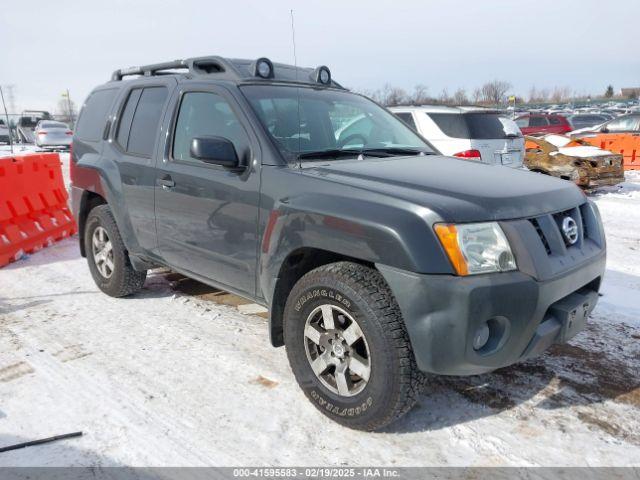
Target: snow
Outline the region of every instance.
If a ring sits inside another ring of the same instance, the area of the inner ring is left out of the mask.
[[[548,135],[544,135],[541,139],[545,140],[553,145],[557,147],[563,147],[569,143],[570,141],[571,143],[571,138],[561,135],[550,134]]]
[[[84,260],[79,255],[76,238],[67,239],[0,270],[0,446],[80,430],[82,437],[0,454],[0,466],[154,466],[329,465],[333,466],[510,465],[526,466],[549,465],[640,465],[640,175],[627,171],[627,180],[620,189],[610,188],[593,196],[601,211],[608,238],[608,268],[600,302],[587,328],[567,345],[555,347],[540,358],[479,377],[431,377],[417,407],[385,432],[369,433],[347,430],[323,416],[308,402],[294,381],[284,350],[271,348],[263,311],[230,295],[225,295],[166,271],[153,271],[141,293],[129,299],[113,299],[97,291]],[[62,155],[66,172],[69,155]]]
[[[587,145],[572,146],[566,147],[572,140],[571,138],[561,135],[550,134],[542,137],[543,140],[545,140],[558,148],[558,150],[549,154],[553,156],[559,153],[569,156],[572,156],[582,158],[588,158],[593,157],[614,155],[613,153],[595,146]]]

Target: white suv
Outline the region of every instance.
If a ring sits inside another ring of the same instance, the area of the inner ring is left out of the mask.
[[[523,136],[518,126],[502,112],[479,107],[417,106],[402,106],[389,108],[393,113],[424,137],[445,155],[478,160],[488,164],[503,165],[516,168],[522,168],[525,149]]]

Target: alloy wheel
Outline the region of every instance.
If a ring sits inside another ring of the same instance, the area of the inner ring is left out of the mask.
[[[340,307],[330,304],[323,304],[312,311],[306,321],[304,331],[304,339],[306,355],[313,372],[323,385],[332,392],[341,396],[350,397],[358,394],[364,389],[368,382],[371,372],[371,358],[369,348],[365,336],[356,320],[348,313]]]

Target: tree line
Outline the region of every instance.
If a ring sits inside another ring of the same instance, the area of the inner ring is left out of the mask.
[[[414,87],[413,91],[408,91],[402,88],[387,84],[378,90],[360,92],[381,104],[387,106],[418,105],[459,105],[470,104],[490,106],[506,106],[509,102],[509,96],[512,86],[509,82],[501,80],[493,80],[482,85],[469,92],[463,88],[459,88],[452,92],[444,89],[438,94],[431,94],[427,86],[420,84]],[[520,96],[515,96],[516,104],[557,103],[565,103],[573,101],[583,101],[592,98],[592,95],[579,94],[569,87],[539,88],[532,85],[526,97]],[[615,97],[613,86],[608,85],[603,95],[593,97],[611,99]]]

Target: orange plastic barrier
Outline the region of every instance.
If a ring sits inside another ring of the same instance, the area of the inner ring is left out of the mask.
[[[74,234],[78,230],[67,205],[68,195],[63,183],[60,159],[58,153],[44,153],[0,158],[0,267],[18,259],[25,253],[31,253],[51,244],[55,241]]]
[[[612,134],[614,133],[605,133],[597,135],[581,137],[581,139],[593,145],[613,152],[623,154],[623,165],[625,170],[636,170],[640,169],[640,135],[628,133]]]

